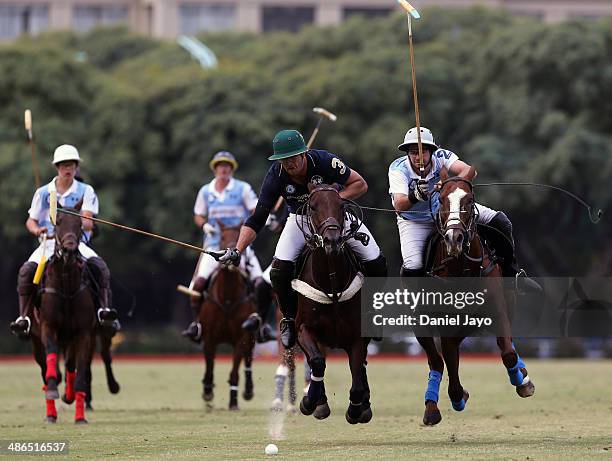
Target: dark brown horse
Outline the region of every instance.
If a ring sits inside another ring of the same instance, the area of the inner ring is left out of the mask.
[[[366,369],[367,348],[370,338],[361,337],[361,319],[360,314],[361,294],[360,290],[362,278],[356,259],[346,243],[351,238],[355,237],[360,223],[356,226],[345,227],[346,214],[355,204],[341,198],[336,188],[328,185],[320,185],[316,187],[309,186],[310,193],[302,221],[306,220],[307,227],[300,225],[309,244],[298,280],[293,282],[293,287],[299,292],[296,325],[298,333],[298,342],[303,351],[312,370],[311,382],[307,394],[300,403],[301,413],[308,415],[313,414],[318,419],[325,419],[330,413],[323,380],[326,364],[322,346],[344,349],[347,353],[352,377],[349,406],[345,416],[348,422],[352,424],[369,422],[373,416],[370,406],[370,390],[368,385]]]
[[[243,329],[241,325],[256,309],[249,290],[248,279],[243,270],[234,266],[226,267],[221,265],[210,279],[209,287],[202,304],[199,315],[199,320],[203,326],[203,345],[206,368],[203,380],[204,389],[203,399],[209,403],[214,398],[213,387],[213,376],[214,362],[217,345],[223,343],[227,343],[233,346],[233,363],[229,378],[230,392],[229,410],[238,410],[238,388],[240,363],[244,358],[245,364],[245,388],[243,394],[244,400],[250,400],[254,397],[252,374],[252,358],[255,341],[254,334]],[[220,223],[221,231],[221,248],[235,247],[241,226],[227,227]]]
[[[520,397],[530,397],[535,391],[535,386],[528,376],[524,363],[515,350],[512,340],[510,323],[515,293],[507,291],[505,297],[501,268],[494,255],[483,242],[477,231],[476,224],[477,219],[474,195],[471,180],[476,175],[473,167],[465,180],[459,177],[449,177],[445,170],[441,171],[440,204],[437,219],[437,227],[441,237],[433,248],[433,264],[430,274],[436,277],[484,277],[488,293],[492,298],[494,308],[493,312],[500,332],[502,336],[497,337],[497,344],[501,352],[501,357],[511,381]],[[445,362],[449,379],[448,392],[453,408],[457,411],[462,411],[470,395],[462,386],[459,377],[459,347],[465,337],[441,337],[442,357],[438,351],[433,337],[418,336],[418,341],[427,353],[430,370],[428,388],[425,396],[426,406],[423,422],[427,425],[437,424],[442,418],[437,404],[439,387]]]
[[[96,334],[96,315],[94,300],[88,282],[85,269],[85,263],[79,256],[78,247],[81,236],[81,217],[59,212],[57,216],[57,222],[55,230],[55,252],[45,270],[38,320],[40,327],[40,345],[44,348],[45,361],[44,366],[45,394],[47,401],[47,419],[51,421],[57,418],[48,402],[59,398],[58,385],[61,378],[58,371],[58,358],[63,350],[68,362],[73,362],[76,367],[76,375],[74,379],[74,389],[76,404],[75,420],[77,424],[87,423],[85,416],[85,402],[89,383],[90,369]],[[80,211],[81,202],[71,211]]]

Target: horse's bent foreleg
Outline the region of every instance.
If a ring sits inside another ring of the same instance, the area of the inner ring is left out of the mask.
[[[119,383],[115,379],[112,367],[112,358],[111,351],[112,339],[111,335],[103,329],[99,332],[100,344],[100,354],[103,360],[109,390],[112,394],[116,394],[120,391],[120,387]]]
[[[311,368],[311,381],[307,395],[304,396],[300,404],[300,409],[303,414],[308,415],[315,413],[316,419],[323,419],[329,416],[330,412],[323,382],[326,365],[326,360],[311,332],[303,323],[298,331],[298,342],[305,355],[308,362]]]
[[[425,410],[422,422],[426,425],[434,425],[439,423],[442,418],[437,404],[439,399],[439,390],[444,368],[444,361],[437,348],[433,337],[417,337],[417,340],[426,353],[430,370],[428,380],[428,386],[425,395]]]
[[[365,367],[367,354],[367,341],[360,338],[347,351],[352,378],[352,384],[350,392],[350,399],[349,406],[345,415],[346,419],[350,424],[367,423],[371,420],[372,416],[369,399],[369,389]]]
[[[457,337],[442,337],[441,342],[442,352],[447,368],[449,380],[448,393],[450,399],[453,407],[456,411],[462,411],[469,397],[469,394],[461,385],[459,377],[459,348],[463,338]]]
[[[46,367],[45,376],[46,387],[45,392],[47,400],[55,400],[59,398],[58,385],[58,361],[59,349],[57,341],[57,334],[55,330],[51,328],[44,322],[41,326],[41,335],[45,350]]]

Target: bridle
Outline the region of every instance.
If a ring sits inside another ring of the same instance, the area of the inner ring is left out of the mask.
[[[343,248],[347,241],[353,238],[367,245],[369,240],[369,236],[363,232],[358,232],[363,223],[363,210],[358,204],[349,199],[342,199],[341,209],[343,217],[342,222],[339,223],[335,217],[328,217],[316,228],[312,220],[314,212],[311,203],[313,196],[319,192],[324,191],[333,191],[339,197],[338,190],[331,186],[324,185],[316,188],[311,191],[307,200],[298,210],[298,215],[297,224],[305,239],[308,246],[312,249],[320,248],[324,247],[324,237],[327,232],[333,230],[341,231],[341,237],[339,245],[340,250]],[[348,221],[348,229],[344,233],[345,225]]]
[[[463,220],[459,217],[453,217],[447,220],[443,226],[442,221],[442,210],[441,207],[435,215],[433,212],[432,197],[430,197],[430,209],[438,234],[444,237],[447,231],[456,229],[462,232],[464,236],[464,241],[463,245],[468,248],[476,233],[476,224],[478,216],[478,210],[475,205],[475,201],[473,191],[473,186],[471,182],[461,177],[452,177],[443,181],[440,187],[440,193],[447,184],[461,182],[469,185],[469,191],[472,195],[472,199],[468,209],[459,211],[459,213],[468,213],[468,220]],[[440,200],[439,196],[434,199]]]

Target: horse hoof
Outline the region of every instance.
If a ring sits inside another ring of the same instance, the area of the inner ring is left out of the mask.
[[[69,405],[73,403],[74,401],[74,397],[73,397],[70,399],[68,398],[66,394],[63,394],[61,398],[63,402]]]
[[[519,396],[523,398],[525,398],[533,396],[535,392],[535,387],[534,382],[530,381],[525,384],[516,387],[516,391]]]
[[[254,393],[252,390],[248,391],[245,390],[243,393],[243,398],[248,401],[252,399],[254,397]]]
[[[75,422],[76,425],[84,425],[88,424],[88,421],[84,418],[80,418],[82,419],[76,419]]]
[[[45,422],[49,424],[55,424],[57,421],[57,417],[53,416],[48,416],[45,418]]]
[[[204,392],[203,395],[203,400],[207,402],[208,402],[212,401],[214,397],[214,393],[212,392],[208,393]]]
[[[316,404],[311,404],[308,398],[308,396],[304,396],[300,403],[300,410],[302,414],[308,416],[312,414],[315,410],[317,406]]]
[[[120,387],[119,383],[115,382],[108,384],[108,387],[111,394],[115,394],[119,393],[120,389]]]
[[[229,411],[239,411],[239,408],[237,404],[230,404],[229,409]]]
[[[45,392],[45,396],[46,400],[55,400],[59,399],[59,393],[57,389],[58,388],[52,389],[47,388],[47,389]]]
[[[297,409],[295,405],[291,404],[287,404],[286,411],[286,413],[290,415],[294,415],[297,414]]]
[[[368,406],[362,413],[359,419],[359,423],[364,424],[366,424],[370,422],[372,418],[373,414],[372,413],[371,407]]]
[[[321,420],[326,418],[330,415],[331,411],[329,406],[327,402],[324,403],[319,405],[318,404],[313,414],[313,416],[317,419]]]
[[[436,425],[441,422],[442,418],[441,414],[439,410],[440,409],[436,409],[431,411],[425,410],[424,416],[423,417],[423,421],[424,425],[428,426],[432,426]]]
[[[86,402],[85,407],[86,410],[90,411],[94,411],[94,409],[92,405],[91,406],[91,402]]]
[[[453,401],[451,398],[451,403],[454,410],[459,412],[464,410],[468,400],[469,400],[469,393],[468,391],[464,389],[463,391],[463,395],[462,399],[458,401]]]

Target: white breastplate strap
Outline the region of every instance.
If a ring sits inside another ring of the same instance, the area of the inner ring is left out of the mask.
[[[301,280],[295,279],[290,283],[293,289],[302,295],[311,300],[321,304],[332,304],[332,294],[327,295],[322,291],[315,288]],[[354,297],[357,292],[361,289],[364,281],[364,275],[360,272],[358,272],[347,289],[339,296],[338,302],[342,302],[347,301]]]

